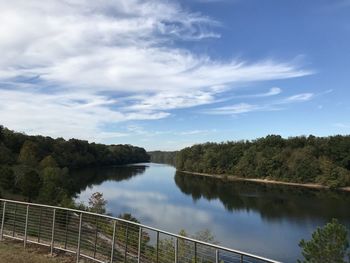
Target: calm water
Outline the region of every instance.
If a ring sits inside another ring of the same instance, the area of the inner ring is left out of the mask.
[[[85,179],[78,200],[86,202],[91,194],[98,191],[103,193],[108,202],[107,208],[108,212],[116,216],[123,213],[130,213],[137,218],[144,224],[177,233],[183,228],[190,234],[209,228],[221,245],[268,257],[285,262],[295,262],[300,256],[300,251],[297,244],[303,238],[309,239],[314,229],[322,225],[333,217],[337,218],[350,229],[350,194],[322,191],[318,191],[280,186],[272,186],[241,182],[229,182],[178,173],[172,166],[156,164],[147,164],[124,167],[118,167],[75,172]],[[97,173],[100,181],[92,181],[88,178],[94,178]]]

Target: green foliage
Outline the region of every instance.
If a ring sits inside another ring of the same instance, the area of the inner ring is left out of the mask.
[[[328,223],[322,228],[318,228],[312,235],[312,239],[309,241],[301,240],[299,245],[302,249],[303,261],[298,260],[299,263],[346,263],[345,259],[347,250],[349,246],[349,243],[347,239],[347,232],[346,227],[342,225],[334,218],[330,223]]]
[[[176,154],[176,166],[178,170],[184,171],[234,176],[246,178],[258,178],[285,181],[300,183],[317,183],[334,188],[350,186],[350,136],[318,137],[313,136],[305,137],[295,137],[284,139],[280,136],[274,135],[270,135],[253,141],[245,141],[218,143],[210,143],[200,144],[185,148]]]
[[[99,192],[95,192],[97,193],[93,193],[89,199],[89,211],[96,213],[103,214],[107,213],[106,212],[106,207],[107,201],[103,198],[103,194]]]
[[[19,186],[22,193],[26,198],[27,196],[28,201],[30,201],[38,196],[40,188],[41,188],[41,179],[39,175],[36,171],[32,170],[30,171],[25,173],[21,178],[19,182]]]
[[[50,155],[46,156],[40,163],[40,168],[42,169],[50,167],[58,167],[58,165],[55,159]]]
[[[42,184],[38,198],[39,201],[43,203],[53,205],[58,204],[65,198],[67,194],[64,188],[64,180],[68,175],[66,169],[62,169],[55,167],[48,167],[43,169],[41,173]]]
[[[4,144],[0,142],[0,165],[10,165],[15,163],[15,157],[11,150],[7,148]]]
[[[6,190],[17,189],[30,200],[38,197],[38,201],[54,205],[59,204],[80,190],[81,181],[86,182],[91,181],[93,178],[75,178],[69,175],[68,169],[75,169],[84,167],[97,167],[144,162],[148,162],[150,158],[146,151],[142,148],[129,145],[113,145],[109,146],[101,144],[91,143],[82,140],[72,139],[67,141],[61,138],[55,139],[49,137],[37,136],[30,136],[12,131],[0,125],[0,186]],[[13,169],[14,173],[10,174],[9,169]]]
[[[5,166],[0,166],[0,187],[5,190],[13,191],[15,187],[15,179],[13,170],[9,167]]]
[[[201,241],[213,244],[219,244],[219,243],[215,238],[215,237],[209,229],[206,229],[196,232],[193,238]]]
[[[194,244],[184,239],[179,238],[178,240],[177,255],[180,262],[200,262],[205,263],[214,262],[214,257],[212,260],[208,259],[205,255],[209,255],[214,251],[204,246],[201,246],[201,254],[197,254],[196,260],[192,249],[187,248]],[[159,245],[159,249],[162,253],[159,253],[159,262],[168,262],[169,258],[174,258],[175,248],[174,244],[175,240],[172,238],[165,238],[160,240]],[[204,242],[208,242],[214,244],[218,244],[213,235],[209,229],[205,229],[196,233],[195,235],[191,236],[191,238],[199,240]],[[187,233],[183,228],[179,233],[179,235],[184,237],[188,237]]]
[[[125,213],[118,216],[118,218],[119,218],[133,222],[138,223],[140,223],[140,221],[129,213]]]
[[[20,153],[18,157],[18,162],[22,164],[27,165],[32,167],[36,167],[38,162],[38,148],[37,144],[31,141],[27,140],[23,145],[21,149]]]
[[[35,168],[56,167],[81,168],[91,166],[96,166],[119,165],[142,162],[148,162],[150,158],[146,151],[142,148],[129,145],[113,145],[109,146],[101,144],[91,143],[83,140],[71,139],[67,141],[61,138],[53,139],[49,137],[37,136],[30,136],[20,133],[16,133],[1,126],[0,155],[0,163],[13,164],[17,163],[29,166]]]

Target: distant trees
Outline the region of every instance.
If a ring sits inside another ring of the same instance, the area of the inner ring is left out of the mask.
[[[323,228],[319,228],[313,233],[310,241],[301,240],[299,245],[302,249],[303,261],[298,260],[299,263],[346,263],[345,257],[349,256],[349,263],[350,261],[350,254],[346,255],[347,250],[349,246],[347,231],[346,227],[338,222],[335,218],[332,221],[326,224]]]
[[[174,165],[175,167],[176,161],[176,157],[177,151],[152,151],[147,153],[150,155],[150,161],[156,163],[160,163]]]
[[[117,165],[140,162],[147,162],[151,159],[143,148],[128,145],[107,145],[92,143],[83,140],[71,139],[67,141],[61,138],[53,139],[49,137],[37,136],[30,136],[20,133],[16,133],[1,126],[0,145],[0,165],[5,164],[21,164],[37,168],[40,165],[49,166],[56,165],[59,167],[78,168],[90,166]]]
[[[252,141],[245,141],[218,143],[210,143],[200,144],[185,148],[177,153],[176,158],[176,169],[185,171],[218,174],[248,178],[259,178],[304,183],[316,183],[325,185],[332,188],[336,188],[350,185],[350,136],[337,136],[320,138],[315,136],[303,137],[295,137],[284,139],[280,136],[276,135],[271,135]]]
[[[10,191],[23,195],[29,200],[35,199],[40,202],[52,204],[58,204],[62,202],[67,202],[67,197],[73,195],[73,190],[79,188],[72,183],[78,184],[82,179],[73,179],[68,170],[73,169],[89,167],[95,167],[130,164],[131,163],[148,162],[150,158],[146,151],[142,148],[129,145],[107,145],[92,143],[83,140],[71,139],[67,141],[61,138],[55,139],[49,137],[37,136],[30,136],[12,131],[0,125],[0,187],[3,193]]]

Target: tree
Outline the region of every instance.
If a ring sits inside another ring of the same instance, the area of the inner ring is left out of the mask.
[[[3,166],[2,168],[0,165],[0,187],[5,190],[13,190],[15,185],[15,179],[13,171],[10,167]]]
[[[28,141],[25,141],[21,149],[20,153],[18,157],[18,162],[35,168],[38,162],[38,148],[37,144],[31,141],[27,140]]]
[[[121,214],[117,217],[119,218],[133,222],[138,223],[140,223],[140,221],[129,213],[123,213],[125,214]]]
[[[40,188],[41,188],[41,179],[39,175],[36,171],[32,170],[30,171],[25,173],[20,180],[19,185],[22,192],[24,196],[26,196],[29,202],[34,198],[38,196]]]
[[[50,167],[58,167],[58,165],[55,159],[50,155],[46,156],[40,163],[40,166],[42,169]]]
[[[65,174],[64,169],[57,168],[53,167],[48,167],[44,169],[43,169],[41,173],[42,181],[42,185],[38,199],[42,202],[48,204],[54,205],[60,203],[62,200],[67,194],[65,190],[63,188],[63,179],[65,178]]]
[[[299,245],[302,249],[302,254],[304,258],[304,261],[297,260],[300,263],[345,263],[346,252],[349,246],[349,243],[347,239],[347,232],[346,227],[339,223],[335,218],[331,222],[326,224],[323,228],[319,228],[313,233],[310,241],[301,240]]]
[[[211,229],[206,229],[196,232],[193,238],[201,241],[213,244],[219,244],[219,243],[215,238],[215,237],[210,230]]]
[[[14,155],[11,151],[11,150],[7,148],[4,144],[0,142],[0,165],[3,164],[8,165],[6,164],[10,165],[15,163],[15,159]]]
[[[101,214],[105,214],[106,212],[106,207],[107,201],[103,198],[103,194],[99,192],[95,192],[97,193],[93,193],[89,199],[89,210],[92,212]]]

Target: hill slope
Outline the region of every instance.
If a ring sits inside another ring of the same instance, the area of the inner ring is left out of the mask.
[[[176,162],[176,166],[178,170],[193,172],[224,175],[245,178],[258,178],[301,183],[315,183],[325,185],[334,188],[342,187],[350,185],[350,136],[314,137],[316,136],[302,137],[294,137],[285,139],[277,135],[271,135],[252,141],[245,141],[218,143],[208,143],[195,145],[184,149],[177,153]]]

